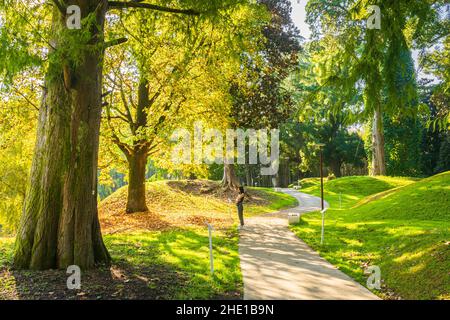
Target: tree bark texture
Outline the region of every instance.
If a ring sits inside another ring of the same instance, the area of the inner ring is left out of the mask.
[[[128,194],[127,201],[127,207],[126,209],[127,213],[144,212],[148,211],[146,203],[146,190],[145,185],[146,177],[145,179],[147,160],[147,151],[144,147],[130,154],[128,158],[129,176]]]
[[[375,110],[372,129],[372,157],[371,170],[370,174],[373,176],[382,175],[386,175],[385,147],[381,107],[378,106]]]
[[[224,172],[222,182],[222,186],[226,189],[234,190],[239,188],[241,185],[237,176],[236,177],[235,169],[233,164],[224,164]]]
[[[14,266],[18,268],[40,269],[65,268],[70,265],[77,265],[83,269],[91,268],[98,264],[109,263],[110,257],[102,239],[97,210],[97,169],[102,87],[103,28],[107,4],[105,0],[81,0],[71,3],[80,6],[82,18],[94,13],[96,22],[90,29],[92,37],[89,42],[81,45],[79,62],[61,59],[64,61],[50,60],[39,116],[36,142],[30,177],[29,185],[17,236],[14,258]],[[53,14],[53,34],[58,34],[65,26],[65,17],[55,8]],[[56,38],[51,41],[53,51],[67,52],[70,48],[67,39]]]

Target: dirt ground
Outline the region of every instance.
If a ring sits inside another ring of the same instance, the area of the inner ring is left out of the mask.
[[[81,290],[68,290],[66,281],[69,275],[63,270],[33,271],[16,271],[4,268],[0,270],[0,290],[0,300],[129,300],[148,300],[175,299],[170,293],[177,292],[176,288],[181,286],[189,280],[181,273],[166,268],[162,266],[142,267],[138,268],[122,263],[117,263],[110,267],[106,267],[82,273]],[[230,292],[228,296],[213,297],[217,299],[238,299],[242,296],[240,292]]]

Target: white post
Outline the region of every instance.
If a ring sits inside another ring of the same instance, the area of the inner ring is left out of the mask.
[[[212,247],[212,233],[213,227],[208,223],[206,223],[208,227],[209,237],[209,242],[210,260],[210,269],[212,275],[214,272],[213,254]]]
[[[325,213],[327,210],[327,208],[325,208],[325,209],[321,211],[322,217],[322,222],[321,237],[321,245],[323,245],[324,239],[324,227]]]

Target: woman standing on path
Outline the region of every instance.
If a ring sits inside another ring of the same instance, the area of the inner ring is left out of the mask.
[[[245,196],[246,196],[250,199],[251,199],[250,195],[246,192],[242,186],[240,186],[238,196],[237,196],[235,201],[237,206],[238,214],[240,222],[239,230],[240,228],[241,230],[244,226],[243,206],[243,204]]]

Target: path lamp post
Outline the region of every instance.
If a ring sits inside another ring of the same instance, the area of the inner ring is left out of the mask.
[[[321,245],[323,245],[324,237],[324,226],[325,214],[326,210],[324,206],[324,199],[323,180],[323,148],[326,144],[320,143],[315,144],[319,147],[320,151],[320,169],[321,189],[321,209],[322,219],[321,238]]]
[[[320,170],[321,188],[321,210],[324,210],[324,199],[323,180],[323,147],[326,145],[322,143],[317,143],[316,146],[319,147],[320,151]]]

